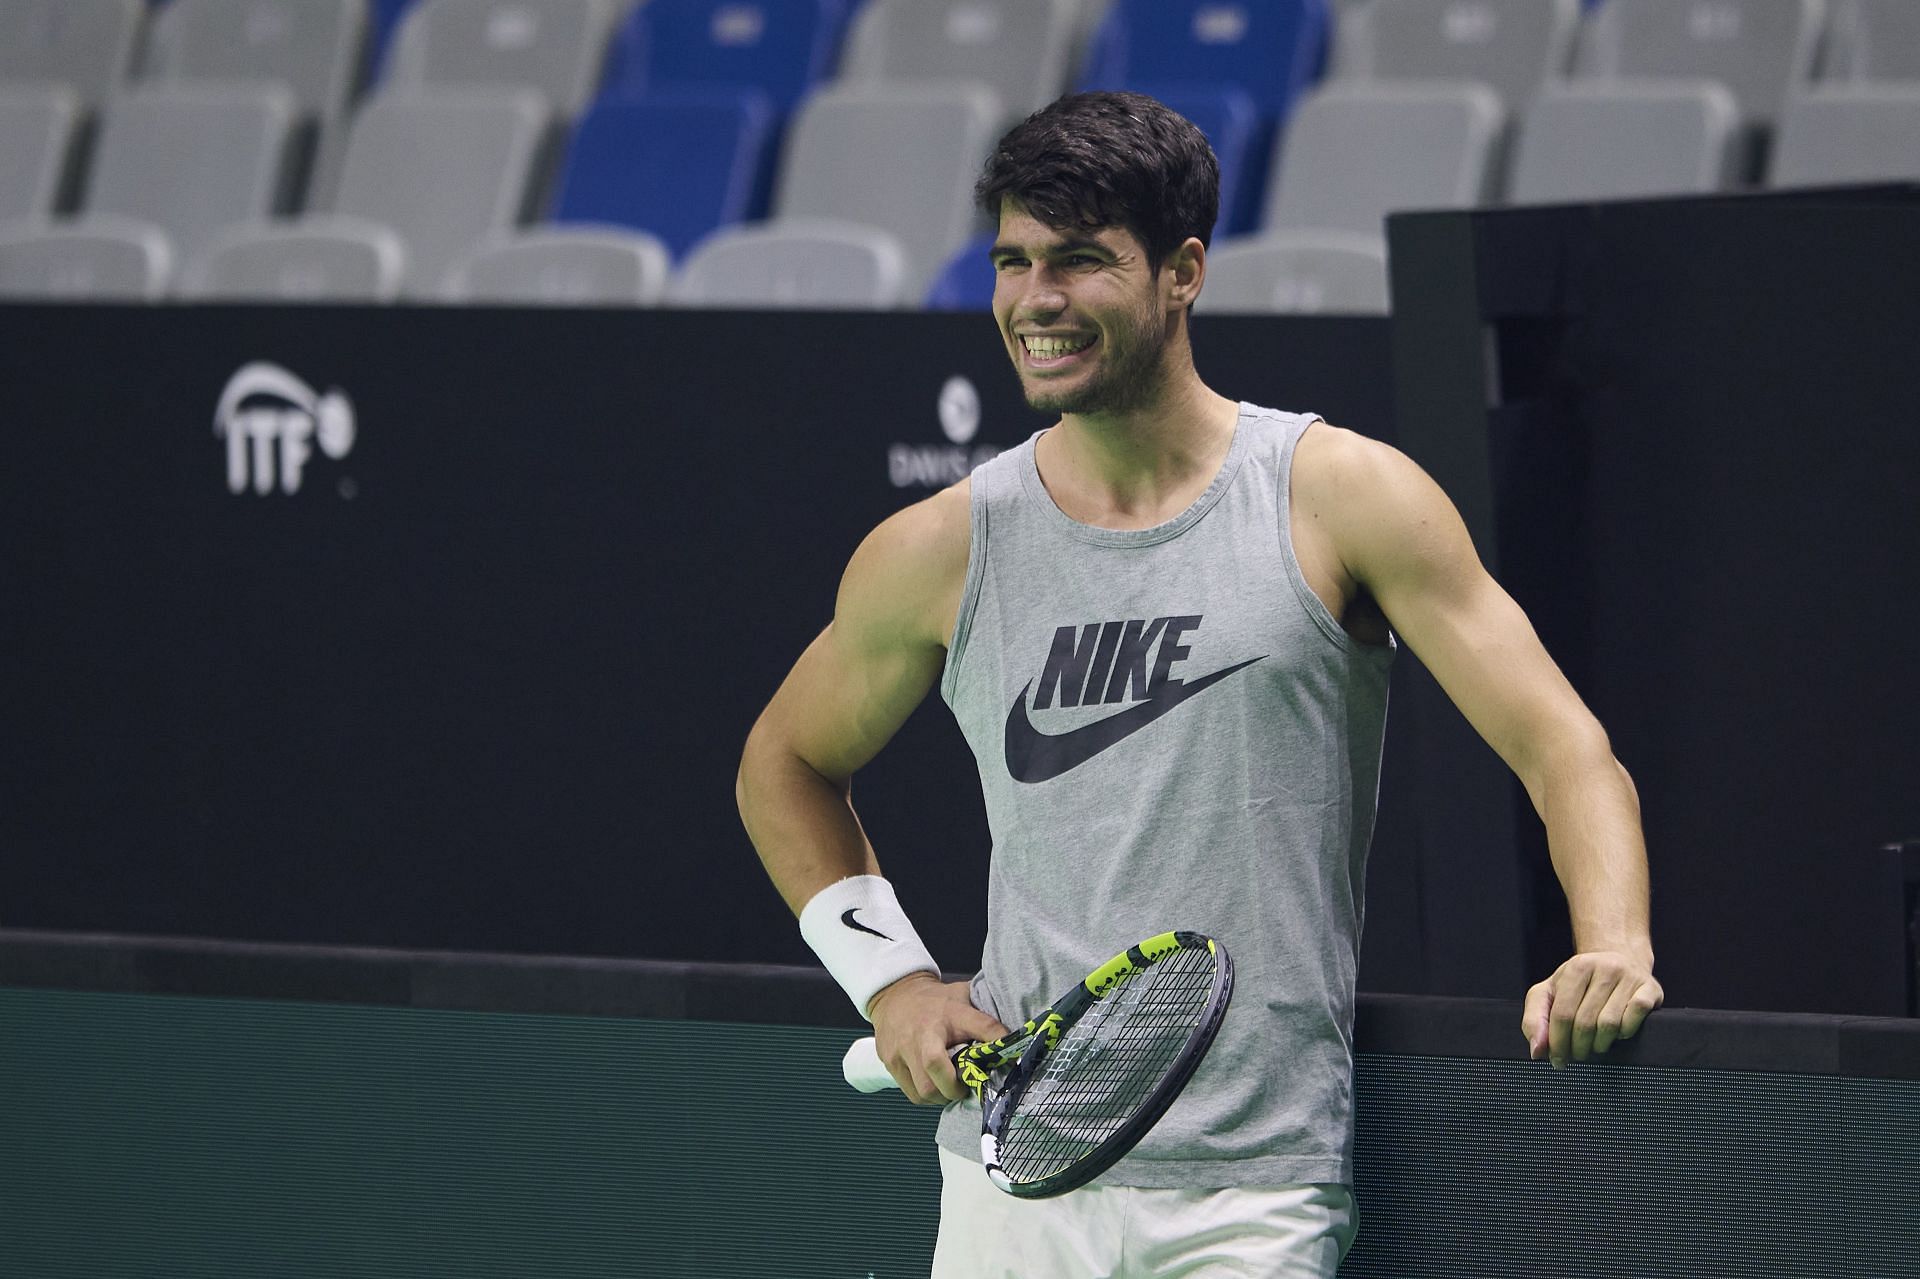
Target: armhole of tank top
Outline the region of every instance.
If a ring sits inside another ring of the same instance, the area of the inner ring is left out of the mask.
[[[1364,656],[1376,650],[1355,640],[1345,630],[1312,588],[1298,559],[1291,527],[1292,477],[1299,442],[1311,426],[1325,421],[1316,415],[1300,415],[1303,421],[1296,427],[1290,427],[1280,450],[1276,488],[1277,532],[1285,570],[1300,603],[1317,627],[1339,650],[1351,656]],[[1392,652],[1391,643],[1379,651]]]
[[[965,583],[948,648],[940,686],[942,698],[951,706],[972,623],[982,590],[985,571],[988,534],[988,500],[991,484],[984,466],[974,472],[971,480],[969,546]]]

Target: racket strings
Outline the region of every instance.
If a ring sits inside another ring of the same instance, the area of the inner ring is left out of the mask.
[[[1044,1060],[1010,1116],[998,1150],[1003,1168],[1013,1182],[1031,1182],[1052,1175],[1089,1154],[1125,1125],[1139,1111],[1174,1066],[1207,1009],[1215,978],[1216,958],[1204,949],[1183,949],[1130,976],[1072,1025]]]

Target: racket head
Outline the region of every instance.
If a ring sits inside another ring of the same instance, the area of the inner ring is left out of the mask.
[[[961,1078],[977,1080],[983,1115],[982,1153],[989,1175],[1000,1189],[1020,1198],[1043,1198],[1068,1192],[1098,1177],[1135,1146],[1180,1094],[1212,1043],[1231,998],[1234,967],[1225,946],[1203,934],[1176,930],[1145,940],[1104,964],[1054,1006],[1005,1039],[962,1051]]]

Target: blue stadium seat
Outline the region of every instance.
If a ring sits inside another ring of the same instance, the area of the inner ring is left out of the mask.
[[[666,90],[629,98],[603,98],[592,106],[576,128],[564,162],[552,217],[555,222],[623,225],[645,231],[664,242],[677,259],[699,239],[718,228],[765,215],[778,128],[770,99],[756,90],[716,88],[707,90]]]
[[[416,0],[370,0],[370,21],[367,46],[366,77],[369,84],[379,79],[383,73],[386,57],[397,29],[407,10],[414,4]]]
[[[1264,128],[1251,96],[1235,88],[1168,86],[1154,96],[1190,120],[1203,132],[1216,154],[1220,168],[1219,215],[1214,228],[1215,239],[1256,229],[1261,213],[1271,131]]]
[[[1083,89],[1132,90],[1153,96],[1196,121],[1221,156],[1223,173],[1221,231],[1243,231],[1256,226],[1274,137],[1300,95],[1314,84],[1325,67],[1330,25],[1329,0],[1116,0],[1091,42],[1079,86]],[[1251,104],[1254,116],[1240,156],[1229,156],[1239,139],[1236,129],[1245,107],[1235,97]],[[1230,198],[1224,188],[1228,163],[1233,164],[1235,186]]]
[[[989,255],[994,235],[981,235],[971,240],[950,258],[928,290],[923,303],[925,309],[933,311],[986,311],[991,309],[995,280],[995,272]]]
[[[848,0],[649,0],[635,9],[616,35],[604,87],[607,96],[628,96],[668,88],[752,86],[765,93],[783,118],[811,88],[834,73],[850,7]]]
[[[1088,50],[1081,88],[1149,90],[1149,85],[1236,86],[1251,96],[1264,121],[1284,119],[1296,97],[1318,78],[1324,66],[1330,24],[1327,0],[1116,0]]]

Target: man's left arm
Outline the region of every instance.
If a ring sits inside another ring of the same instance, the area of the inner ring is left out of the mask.
[[[1618,1038],[1631,1037],[1665,996],[1652,972],[1647,863],[1637,793],[1599,724],[1545,650],[1525,614],[1483,568],[1459,514],[1437,484],[1402,453],[1352,433],[1328,430],[1315,443],[1313,511],[1324,521],[1345,572],[1375,600],[1399,637],[1413,650],[1477,731],[1519,776],[1546,828],[1553,865],[1569,902],[1576,954],[1527,992],[1521,1026],[1533,1058],[1549,1056],[1556,1067],[1606,1049]]]

